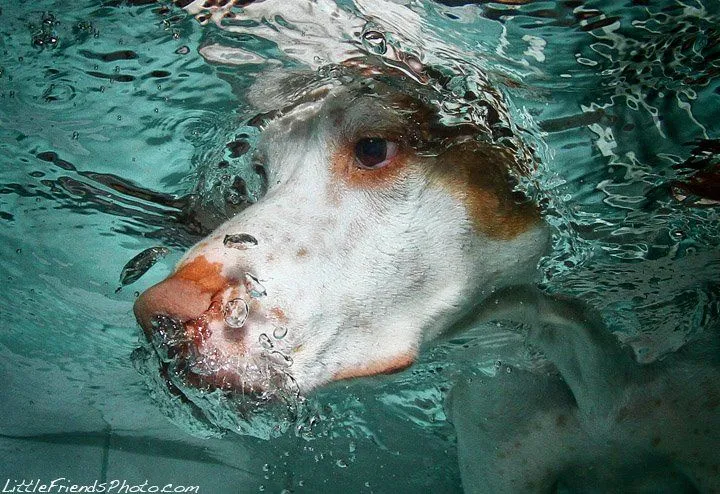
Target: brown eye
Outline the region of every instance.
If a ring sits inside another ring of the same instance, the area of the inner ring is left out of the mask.
[[[356,162],[360,168],[371,169],[377,169],[386,166],[398,154],[398,147],[397,143],[379,137],[361,138],[356,144],[354,150]]]

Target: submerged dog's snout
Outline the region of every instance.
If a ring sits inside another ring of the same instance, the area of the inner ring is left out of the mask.
[[[151,334],[153,320],[160,316],[166,316],[180,322],[184,322],[196,319],[208,311],[216,294],[227,287],[230,283],[220,273],[220,264],[209,263],[204,257],[198,257],[184,265],[168,278],[145,291],[137,300],[134,305],[134,311],[136,318],[147,335]]]
[[[149,334],[152,329],[152,320],[159,316],[165,316],[183,322],[194,319],[200,316],[207,310],[211,303],[212,294],[204,291],[198,284],[188,280],[171,277],[152,287],[142,294],[135,303],[134,308],[135,316],[145,332]]]

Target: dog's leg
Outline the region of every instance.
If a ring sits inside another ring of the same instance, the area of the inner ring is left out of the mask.
[[[465,493],[542,493],[553,492],[559,475],[572,457],[578,454],[581,441],[574,400],[567,387],[558,376],[535,375],[529,372],[502,366],[495,377],[478,377],[455,384],[447,405],[458,437],[458,456]]]
[[[638,367],[629,349],[621,348],[616,339],[604,325],[600,316],[593,308],[576,299],[547,295],[534,288],[522,286],[508,289],[498,293],[481,309],[479,316],[481,320],[505,319],[520,322],[529,327],[528,342],[542,351],[556,367],[574,396],[581,414],[600,419],[611,411],[608,407],[619,402],[626,391],[627,384]]]
[[[616,374],[615,360],[622,362],[622,372],[633,360],[620,350],[592,311],[587,310],[579,302],[549,297],[530,287],[515,287],[499,293],[485,304],[477,314],[478,322],[503,319],[524,323],[530,328],[529,341],[542,350],[557,367],[562,377],[539,375],[516,369],[502,368],[494,378],[476,378],[471,382],[461,382],[456,385],[449,400],[450,413],[458,436],[458,453],[465,492],[491,493],[518,492],[537,493],[552,492],[560,476],[570,463],[576,463],[586,456],[586,437],[577,401],[592,408],[599,392],[615,393],[614,386],[606,389],[604,376]]]

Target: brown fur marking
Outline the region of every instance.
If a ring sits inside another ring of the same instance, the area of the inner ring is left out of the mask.
[[[279,307],[273,307],[269,310],[269,314],[272,318],[281,323],[284,324],[288,322],[288,319],[284,311]]]
[[[433,183],[445,189],[453,196],[463,202],[476,230],[494,239],[511,239],[528,230],[540,221],[540,215],[536,205],[530,202],[519,200],[519,193],[513,193],[511,176],[509,171],[513,166],[513,158],[510,151],[490,144],[473,141],[469,141],[452,147],[433,160],[430,176]]]
[[[415,359],[415,354],[403,354],[387,361],[381,362],[371,362],[365,365],[347,369],[343,369],[334,374],[333,380],[338,380],[349,379],[358,377],[371,376],[382,374],[389,374],[399,372],[407,368],[412,365]]]
[[[198,256],[178,267],[172,277],[194,282],[205,291],[214,294],[227,286],[230,281],[221,275],[222,266],[220,262],[210,263],[205,256]]]

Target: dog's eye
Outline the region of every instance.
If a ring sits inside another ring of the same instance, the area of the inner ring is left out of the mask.
[[[371,169],[377,169],[386,166],[398,154],[398,143],[379,137],[362,138],[357,142],[354,149],[356,162],[360,168]]]

